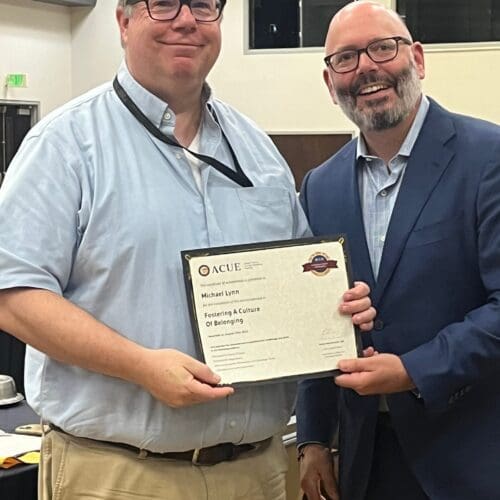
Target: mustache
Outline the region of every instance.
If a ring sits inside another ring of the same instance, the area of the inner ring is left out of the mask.
[[[410,74],[411,70],[410,68],[406,68],[393,76],[376,72],[359,75],[357,79],[347,88],[339,89],[338,92],[341,96],[348,97],[353,99],[357,97],[361,88],[364,86],[377,83],[378,84],[382,84],[394,88],[397,94],[399,95],[399,88],[401,83],[407,80]]]
[[[382,75],[378,73],[367,73],[369,74],[360,75],[351,85],[348,91],[352,97],[356,97],[359,93],[361,87],[372,84],[381,84],[392,87],[397,88],[398,80],[401,75],[396,76],[398,77],[393,77],[386,75]]]

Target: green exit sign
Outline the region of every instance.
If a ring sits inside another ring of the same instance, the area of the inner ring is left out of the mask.
[[[27,87],[27,75],[25,74],[8,74],[6,78],[6,85],[7,87],[16,88],[23,88]]]

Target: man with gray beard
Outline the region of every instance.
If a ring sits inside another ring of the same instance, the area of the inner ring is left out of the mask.
[[[340,361],[340,376],[302,382],[300,386],[297,413],[301,484],[308,500],[324,498],[349,500],[490,500],[499,496],[500,407],[496,403],[500,395],[500,126],[449,112],[421,93],[421,82],[425,75],[423,46],[415,41],[396,13],[375,2],[352,2],[338,12],[330,24],[326,42],[324,79],[335,104],[360,128],[360,136],[304,178],[301,200],[314,235],[345,233],[349,244],[354,278],[369,283],[378,317],[371,332],[363,335],[364,358]],[[330,452],[338,430],[339,468],[337,475]]]
[[[221,52],[224,0],[118,0],[115,15],[125,56],[114,80],[87,92],[49,114],[30,131],[10,165],[0,192],[0,328],[27,343],[26,399],[49,429],[42,438],[38,499],[47,500],[285,500],[287,459],[281,436],[294,409],[296,381],[281,380],[235,388],[220,384],[221,378],[205,363],[191,324],[183,276],[181,250],[303,238],[311,235],[297,197],[291,172],[268,136],[246,117],[216,97],[206,81]],[[358,283],[333,305],[363,329],[371,329],[374,316],[366,284]]]

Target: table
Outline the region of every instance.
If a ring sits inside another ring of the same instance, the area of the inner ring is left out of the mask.
[[[38,465],[19,465],[9,469],[0,469],[0,499],[17,500],[37,500],[37,487]],[[0,407],[0,429],[12,433],[17,426],[27,424],[38,423],[40,419],[28,405],[24,400],[23,402],[6,407]]]

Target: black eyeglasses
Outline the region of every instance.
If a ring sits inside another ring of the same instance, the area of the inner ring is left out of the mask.
[[[387,62],[396,58],[398,54],[399,41],[407,45],[412,45],[413,42],[406,38],[398,36],[376,40],[367,45],[365,48],[344,50],[330,54],[324,58],[324,62],[336,73],[347,73],[355,70],[358,66],[361,53],[366,53],[371,60],[377,63]]]
[[[126,5],[132,5],[145,1],[150,18],[157,21],[169,21],[175,19],[179,14],[183,5],[187,5],[196,21],[201,22],[213,22],[218,20],[221,16],[226,0],[127,0]]]

